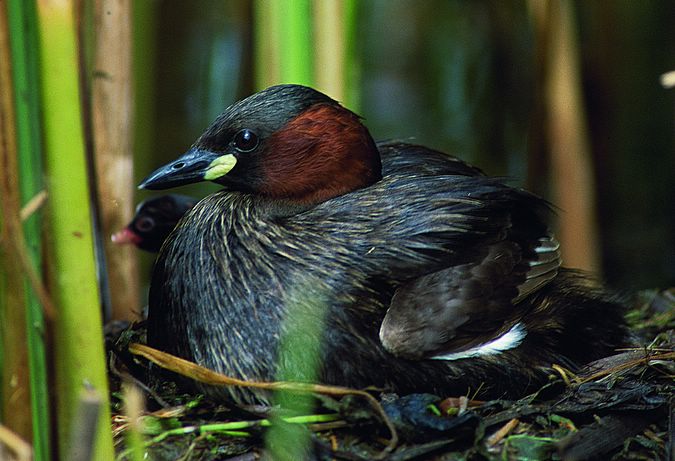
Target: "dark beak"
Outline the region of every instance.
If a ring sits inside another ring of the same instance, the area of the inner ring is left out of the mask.
[[[236,161],[232,155],[226,154],[225,155],[200,149],[191,149],[176,160],[157,169],[142,181],[138,188],[153,190],[159,190],[214,179],[218,176],[214,172],[222,172],[225,166],[231,165],[221,176],[231,169]]]

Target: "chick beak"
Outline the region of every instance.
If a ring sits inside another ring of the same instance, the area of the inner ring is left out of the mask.
[[[193,148],[174,161],[157,169],[142,181],[138,187],[141,189],[158,190],[204,181],[216,180],[229,172],[236,165],[236,158],[231,154],[224,154]]]
[[[126,227],[111,236],[111,240],[113,243],[122,245],[125,244],[130,244],[139,245],[143,239],[140,236],[128,227]]]

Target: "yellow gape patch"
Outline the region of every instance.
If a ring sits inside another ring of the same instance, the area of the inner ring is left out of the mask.
[[[231,154],[226,154],[215,159],[209,166],[204,175],[204,180],[212,180],[217,179],[227,174],[236,164],[236,158]]]

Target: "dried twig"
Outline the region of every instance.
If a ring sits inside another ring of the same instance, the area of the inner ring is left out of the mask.
[[[489,447],[493,447],[508,435],[520,422],[516,417],[510,420],[494,433],[486,439],[486,445]]]
[[[280,391],[280,390],[297,393],[314,393],[337,396],[356,395],[363,397],[367,400],[387,427],[390,433],[390,437],[386,447],[375,459],[382,459],[396,448],[398,441],[397,431],[391,422],[378,401],[370,394],[365,391],[336,386],[283,381],[267,382],[246,381],[221,374],[183,359],[138,343],[131,343],[128,350],[133,354],[142,356],[161,367],[205,384],[220,386],[226,385]]]
[[[45,203],[48,197],[47,191],[43,189],[37,194],[33,197],[21,208],[20,213],[20,218],[22,222],[26,221],[30,217],[42,207]]]
[[[572,385],[571,380],[571,378],[576,379],[574,380],[578,379],[571,371],[559,365],[555,364],[554,364],[550,367],[554,370],[559,374],[565,383],[568,388]]]
[[[0,425],[0,443],[9,449],[15,456],[17,461],[28,461],[32,459],[33,451],[30,444],[25,441],[18,435],[3,425]],[[0,451],[0,455],[2,455],[2,451]]]
[[[583,378],[578,378],[578,383],[583,383],[596,380],[596,379],[616,373],[638,366],[645,365],[649,365],[651,361],[664,360],[675,360],[675,351],[672,352],[660,353],[627,361],[614,367],[609,368],[590,375]]]

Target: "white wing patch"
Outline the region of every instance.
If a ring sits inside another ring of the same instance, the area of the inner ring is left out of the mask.
[[[495,339],[487,343],[476,346],[466,350],[442,355],[433,356],[431,359],[442,360],[456,360],[475,357],[498,354],[506,350],[512,349],[518,346],[527,335],[527,331],[522,323],[517,323],[507,332]]]
[[[534,250],[537,256],[536,259],[528,262],[529,268],[526,275],[526,279],[518,288],[520,294],[512,301],[515,304],[521,301],[530,294],[536,291],[551,281],[557,274],[561,264],[560,253],[560,245],[552,234],[539,239],[539,244]]]

